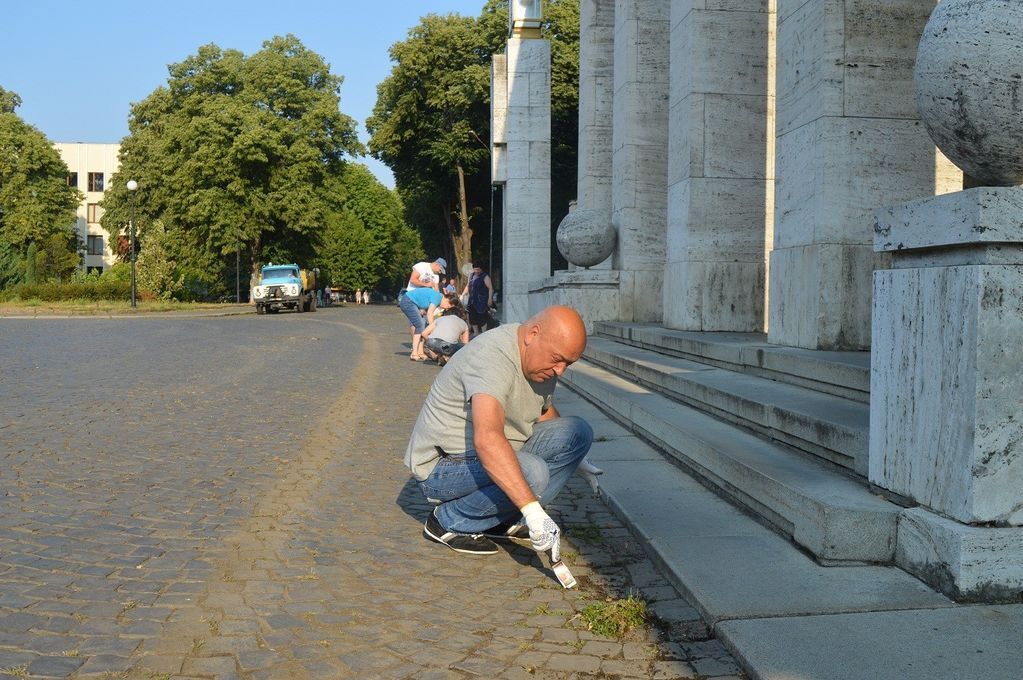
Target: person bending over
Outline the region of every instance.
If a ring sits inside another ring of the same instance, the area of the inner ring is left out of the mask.
[[[416,421],[404,458],[425,498],[437,505],[422,529],[425,537],[464,554],[494,554],[498,550],[492,539],[529,538],[535,551],[551,551],[555,561],[559,558],[561,530],[542,508],[561,490],[591,446],[594,431],[586,421],[576,416],[560,417],[552,399],[558,377],[581,356],[586,344],[585,326],[573,308],[557,306],[547,308],[522,324],[510,323],[479,336],[454,355],[435,380]]]
[[[469,340],[469,331],[465,311],[458,297],[453,292],[445,294],[440,304],[441,315],[437,317],[423,330],[422,335],[424,342],[424,352],[428,358],[436,360],[442,367],[455,352],[459,351]]]

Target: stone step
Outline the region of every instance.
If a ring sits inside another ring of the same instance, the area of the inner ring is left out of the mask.
[[[770,441],[631,382],[583,359],[570,367],[561,380],[628,429],[656,445],[680,464],[730,499],[741,504],[771,524],[824,563],[856,562],[890,563],[893,559],[899,508],[871,493],[866,486],[849,475],[817,461],[783,444]]]
[[[743,373],[760,376],[869,404],[870,374],[870,352],[848,352],[808,350],[768,344],[766,333],[699,332],[671,330],[655,325],[599,321],[594,323],[594,334],[627,344]]]
[[[802,387],[664,354],[599,337],[590,337],[584,357],[590,362],[609,369],[626,378],[701,410],[850,469],[866,478],[869,443],[869,405]]]

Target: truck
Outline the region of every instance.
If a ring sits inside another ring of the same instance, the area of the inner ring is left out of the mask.
[[[302,269],[296,264],[269,264],[262,267],[259,278],[252,290],[252,298],[255,303],[257,314],[275,313],[282,309],[293,309],[297,312],[316,312],[316,278],[319,273],[318,269],[306,270]]]

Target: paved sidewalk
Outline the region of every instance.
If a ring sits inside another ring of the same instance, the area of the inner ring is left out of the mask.
[[[393,305],[320,310],[317,314],[181,320],[180,336],[167,320],[0,321],[0,336],[27,350],[0,358],[11,371],[0,376],[0,388],[24,405],[0,418],[0,605],[0,677],[145,678],[737,678],[738,666],[653,565],[637,542],[580,479],[575,478],[553,508],[569,535],[564,551],[581,587],[563,591],[531,550],[517,546],[491,557],[462,556],[421,538],[421,525],[429,510],[400,461],[411,427],[437,366],[408,362],[404,323]],[[580,613],[590,604],[630,595],[647,600],[660,619],[619,639],[589,632]],[[98,375],[144,375],[121,396],[109,394],[118,381],[105,377],[95,392],[87,361],[46,363],[32,352],[76,354],[85,333],[110,336],[102,350],[117,360],[94,369]],[[286,412],[290,403],[302,403],[302,415],[270,428],[272,414]],[[252,411],[255,403],[276,405],[265,413]]]

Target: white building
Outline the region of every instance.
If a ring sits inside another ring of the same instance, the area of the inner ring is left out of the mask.
[[[84,195],[77,212],[77,230],[86,248],[82,266],[88,271],[102,271],[115,263],[115,256],[107,233],[99,223],[103,212],[99,204],[112,177],[118,168],[119,143],[54,143],[55,147],[68,167],[69,172],[68,183],[79,189]]]

